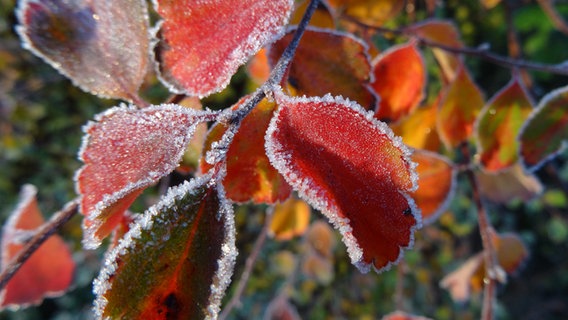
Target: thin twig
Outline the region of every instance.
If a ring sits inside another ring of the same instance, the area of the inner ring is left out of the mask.
[[[264,225],[259,235],[254,244],[251,254],[247,258],[245,263],[245,267],[242,273],[237,287],[233,295],[219,316],[219,319],[222,320],[226,319],[232,310],[236,308],[240,307],[240,300],[247,285],[253,269],[255,263],[266,240],[268,233],[269,227],[273,216],[271,212],[267,212]]]
[[[448,52],[478,57],[494,64],[509,68],[517,68],[526,69],[561,75],[568,75],[568,62],[565,62],[557,64],[548,64],[540,63],[519,59],[515,59],[503,56],[490,52],[486,46],[482,46],[477,48],[467,47],[463,46],[459,47],[450,46],[415,35],[411,28],[399,29],[392,29],[381,27],[376,27],[362,22],[350,17],[346,16],[344,18],[364,28],[368,28],[384,34],[388,34],[411,37],[415,38],[420,44],[430,47],[438,48]]]
[[[2,290],[13,276],[28,259],[43,243],[78,212],[79,200],[76,199],[64,205],[63,209],[55,213],[49,221],[41,226],[37,232],[25,245],[17,255],[17,256],[13,258],[0,275],[0,290]]]

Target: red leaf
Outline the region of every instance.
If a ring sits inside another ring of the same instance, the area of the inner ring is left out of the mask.
[[[380,104],[376,114],[377,119],[383,119],[395,122],[401,118],[413,112],[424,96],[424,90],[426,83],[426,72],[424,62],[421,54],[413,43],[393,47],[373,60],[373,72],[375,77],[375,81],[372,86],[380,97]]]
[[[270,163],[265,153],[264,144],[264,135],[274,112],[275,104],[266,100],[262,100],[243,121],[230,146],[227,153],[227,174],[223,182],[228,198],[236,202],[273,203],[286,200],[290,196],[292,189]],[[226,131],[226,127],[217,123],[210,131],[206,140],[203,154],[210,150],[212,143],[220,139]],[[207,172],[211,167],[202,156],[200,166],[201,172]],[[244,97],[233,108],[237,107],[246,101],[248,97]]]
[[[566,148],[566,141],[568,141],[568,86],[551,92],[543,97],[536,109],[531,114],[529,118],[521,129],[519,136],[520,144],[520,155],[523,165],[530,171],[535,171]]]
[[[105,262],[104,266],[94,284],[94,291],[96,295],[95,312],[98,318],[157,319],[193,319],[216,318],[222,298],[230,281],[236,256],[235,239],[235,231],[232,207],[225,199],[222,187],[209,175],[185,183],[178,187],[172,188],[161,202],[147,210],[135,223],[116,248],[112,250]]]
[[[148,70],[149,54],[148,14],[145,0],[110,0],[92,1],[84,0],[66,1],[44,0],[25,0],[20,2],[17,14],[20,25],[17,30],[26,48],[42,58],[60,72],[71,79],[75,85],[88,92],[104,97],[136,100],[138,90]]]
[[[160,41],[155,49],[162,81],[173,91],[201,97],[220,91],[227,86],[232,76],[241,65],[279,34],[289,18],[293,4],[292,0],[243,0],[236,2],[232,0],[180,1],[170,1],[156,0],[157,11],[164,19],[158,35]]]
[[[409,151],[385,124],[375,120],[371,111],[367,113],[358,105],[340,98],[328,95],[323,98],[291,98],[278,91],[275,95],[279,108],[272,120],[266,136],[267,154],[272,163],[291,185],[306,201],[326,215],[342,235],[352,261],[362,272],[366,272],[372,267],[378,271],[387,269],[402,257],[402,249],[412,246],[414,230],[420,226],[420,214],[408,194],[416,189],[416,175]]]
[[[57,297],[63,295],[71,284],[75,268],[75,264],[73,260],[69,249],[60,236],[54,235],[44,242],[30,257],[8,283],[0,295],[0,309],[9,308],[20,308],[40,304],[45,297]],[[13,258],[21,251],[27,238],[33,235],[33,231],[45,222],[38,207],[36,199],[37,189],[30,184],[23,187],[18,206],[12,214],[3,229],[2,240],[2,270],[4,270]]]
[[[340,95],[356,101],[366,109],[376,109],[377,95],[370,86],[372,79],[370,58],[367,52],[367,44],[349,34],[323,29],[308,27],[305,32],[297,49],[295,57],[289,69],[288,80],[290,84],[300,95],[315,96],[322,96],[329,93],[333,95]],[[293,37],[294,27],[285,36],[270,47],[269,54],[269,60],[274,66]]]
[[[456,184],[456,172],[450,160],[436,153],[420,150],[415,150],[412,156],[412,160],[418,164],[417,168],[418,178],[418,189],[411,194],[422,214],[423,224],[429,224],[436,220],[440,214],[445,211],[455,192]]]
[[[120,220],[123,213],[143,190],[174,170],[179,163],[184,152],[198,123],[212,119],[213,113],[204,111],[200,112],[175,105],[161,105],[138,110],[133,107],[116,107],[96,116],[97,122],[91,122],[85,128],[86,135],[80,152],[80,158],[85,163],[76,176],[78,192],[81,196],[81,209],[85,217],[85,238],[84,245],[89,248],[97,247],[101,240],[108,235]]]
[[[491,172],[495,172],[510,167],[517,162],[519,148],[519,144],[517,138],[520,128],[533,108],[533,104],[528,93],[518,78],[515,77],[489,101],[480,113],[475,127],[477,138],[478,151],[480,155],[480,161],[484,169]]]

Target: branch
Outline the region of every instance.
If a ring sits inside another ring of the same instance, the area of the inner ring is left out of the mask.
[[[41,226],[33,237],[29,240],[16,257],[13,258],[0,275],[0,290],[3,290],[9,281],[20,268],[37,249],[52,235],[63,225],[73,217],[78,212],[79,200],[75,199],[64,206],[63,209],[55,213],[48,222]]]

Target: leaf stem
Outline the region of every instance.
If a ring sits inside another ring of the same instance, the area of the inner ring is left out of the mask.
[[[52,235],[78,212],[79,202],[78,198],[68,203],[59,211],[54,214],[50,220],[39,228],[35,234],[9,263],[0,275],[0,290],[3,290],[9,281],[20,268],[39,247]]]

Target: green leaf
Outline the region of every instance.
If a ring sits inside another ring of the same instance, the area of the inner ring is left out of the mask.
[[[192,319],[215,318],[219,310],[221,299],[230,281],[236,256],[235,239],[235,231],[232,207],[225,199],[224,191],[220,182],[208,175],[171,189],[161,202],[147,210],[135,223],[116,248],[111,251],[99,276],[94,283],[94,291],[97,296],[95,303],[95,312],[99,318],[126,319]]]

